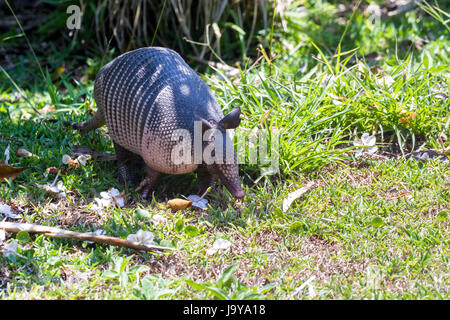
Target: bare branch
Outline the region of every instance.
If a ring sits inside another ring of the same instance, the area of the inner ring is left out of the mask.
[[[0,229],[4,229],[6,232],[17,233],[21,231],[25,231],[31,233],[35,233],[54,238],[66,238],[75,239],[83,241],[90,241],[98,243],[106,244],[138,250],[148,251],[152,252],[157,251],[162,251],[167,250],[174,251],[174,248],[166,247],[155,245],[145,245],[135,242],[128,241],[128,240],[115,237],[101,235],[97,235],[90,233],[81,233],[58,228],[26,223],[4,222],[0,222]]]

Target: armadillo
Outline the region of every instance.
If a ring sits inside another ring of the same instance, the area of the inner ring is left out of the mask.
[[[231,148],[231,157],[210,163],[190,161],[179,163],[173,159],[173,148],[180,142],[172,137],[176,129],[183,129],[190,133],[192,140],[196,131],[196,124],[200,123],[201,134],[211,128],[223,136],[223,149],[230,140],[226,132],[227,129],[235,129],[240,123],[240,107],[235,107],[225,118],[210,88],[187,64],[178,53],[168,48],[156,47],[146,47],[124,53],[105,65],[97,74],[94,86],[94,96],[97,106],[97,111],[93,117],[83,122],[72,124],[74,128],[81,130],[90,130],[106,125],[113,141],[118,163],[118,177],[121,182],[132,180],[134,176],[129,160],[136,155],[140,156],[145,163],[146,178],[140,183],[138,190],[142,190],[142,197],[147,198],[154,187],[160,174],[185,174],[196,170],[201,184],[201,192],[205,191],[215,180],[217,175],[234,198],[242,198],[245,194],[240,183],[237,160],[234,148]],[[216,140],[213,137],[200,143],[201,152]],[[190,142],[191,159],[194,159],[194,147],[197,142]]]

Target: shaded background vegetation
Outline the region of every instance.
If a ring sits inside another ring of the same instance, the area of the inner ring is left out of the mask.
[[[237,0],[144,0],[104,1],[88,0],[79,1],[63,0],[18,0],[9,2],[25,32],[32,40],[34,48],[42,63],[52,71],[59,67],[61,60],[69,59],[67,67],[87,64],[85,57],[98,58],[106,54],[113,56],[136,48],[153,44],[173,48],[185,57],[200,61],[205,60],[248,63],[247,58],[256,59],[263,50],[290,61],[293,68],[309,63],[307,70],[315,63],[311,56],[317,50],[311,45],[312,41],[328,55],[333,55],[340,43],[342,52],[358,47],[358,54],[372,56],[398,53],[404,57],[408,52],[419,50],[430,41],[448,35],[448,25],[436,24],[424,10],[417,10],[416,1],[402,0],[347,1]],[[31,54],[16,20],[3,0],[0,4],[1,61],[3,65],[11,63],[11,54],[26,55]],[[80,30],[69,30],[66,26],[68,15],[65,10],[74,3],[81,8],[83,16]],[[449,3],[443,0],[434,2],[443,10],[448,12]],[[358,12],[346,31],[347,23],[356,7]],[[345,29],[345,41],[340,41]],[[388,21],[380,24],[381,19]],[[409,16],[404,14],[413,11]]]

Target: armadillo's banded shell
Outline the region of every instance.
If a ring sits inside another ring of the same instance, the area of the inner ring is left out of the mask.
[[[152,47],[138,49],[121,55],[103,67],[97,76],[95,83],[94,94],[98,109],[103,115],[111,136],[114,141],[123,147],[142,156],[148,166],[158,171],[172,174],[189,172],[195,170],[196,165],[174,165],[170,157],[173,146],[178,142],[171,140],[172,132],[176,129],[188,129],[193,138],[194,120],[202,119],[212,119],[219,122],[223,115],[209,88],[176,52],[166,48]]]

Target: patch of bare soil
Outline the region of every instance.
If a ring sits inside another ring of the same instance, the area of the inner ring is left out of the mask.
[[[292,250],[287,249],[283,244],[282,235],[269,229],[264,229],[257,236],[248,238],[235,233],[231,238],[232,246],[227,254],[231,254],[239,259],[239,267],[234,275],[242,282],[251,286],[261,286],[273,281],[273,273],[283,274],[283,277],[276,281],[282,283],[287,277],[297,281],[303,281],[314,275],[317,282],[325,281],[335,275],[342,275],[350,277],[358,273],[364,273],[369,263],[368,259],[351,261],[347,259],[339,258],[342,249],[338,244],[315,237],[307,237],[300,239]],[[173,254],[160,256],[157,260],[145,261],[137,256],[137,263],[145,264],[150,267],[150,273],[158,273],[165,277],[176,277],[185,276],[197,282],[210,281],[216,280],[229,265],[214,263],[210,267],[205,267],[192,262],[182,250]],[[265,265],[255,266],[255,258],[267,257]]]
[[[71,204],[66,201],[59,201],[59,202],[50,204],[47,210],[56,212],[60,213],[56,216],[57,222],[57,226],[66,229],[70,229],[76,227],[99,228],[104,222],[104,218],[97,213],[96,212],[88,211],[82,206],[75,206]],[[47,223],[43,223],[41,224],[47,225]]]

